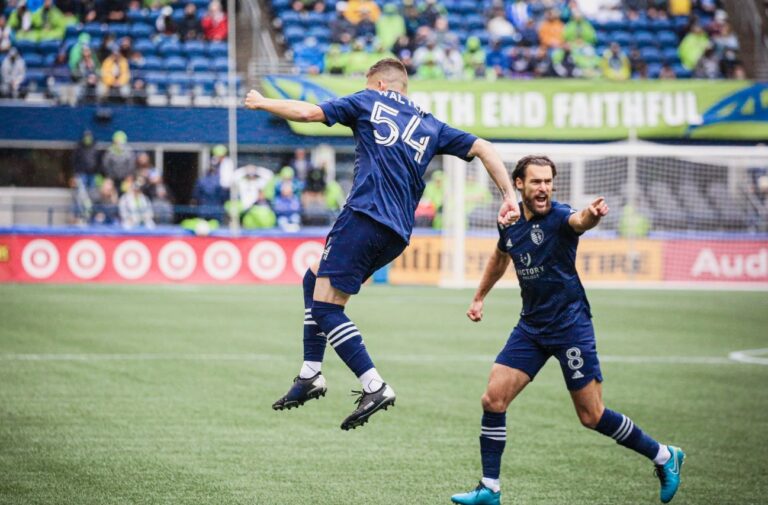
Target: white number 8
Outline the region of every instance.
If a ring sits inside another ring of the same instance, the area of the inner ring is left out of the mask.
[[[566,356],[568,359],[568,365],[571,370],[577,370],[583,366],[584,362],[583,358],[581,357],[581,353],[580,349],[576,347],[572,347],[566,351]]]
[[[374,129],[374,137],[376,143],[384,146],[392,146],[400,135],[399,129],[397,125],[392,119],[385,116],[384,114],[388,114],[392,116],[397,116],[399,111],[382,103],[377,101],[374,104],[370,119],[373,124],[385,124],[389,129],[388,135],[384,136]],[[402,140],[409,146],[416,150],[414,160],[420,163],[430,139],[429,136],[424,136],[418,141],[412,138],[421,121],[420,116],[414,115],[409,121],[402,136]]]

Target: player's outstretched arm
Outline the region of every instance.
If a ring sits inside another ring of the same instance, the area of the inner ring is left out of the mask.
[[[494,253],[486,266],[484,272],[477,290],[467,312],[468,318],[474,322],[478,322],[482,320],[484,299],[499,279],[503,276],[506,271],[510,261],[510,256],[496,248],[494,248]]]
[[[474,143],[468,154],[471,157],[478,156],[492,179],[502,193],[503,201],[498,218],[498,222],[505,226],[509,225],[518,220],[520,213],[516,199],[513,185],[501,158],[493,147],[491,143],[483,139],[478,138]]]
[[[303,122],[325,122],[325,117],[323,110],[317,105],[302,101],[286,99],[273,99],[267,98],[257,91],[252,89],[247,95],[245,101],[246,108],[253,110],[264,110],[290,121]]]
[[[603,197],[598,197],[584,209],[571,215],[568,221],[569,224],[576,232],[581,233],[593,228],[599,223],[601,218],[608,214],[609,208]]]

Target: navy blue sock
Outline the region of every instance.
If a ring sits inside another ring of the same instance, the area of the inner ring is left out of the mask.
[[[327,337],[328,343],[332,345],[339,356],[357,377],[374,367],[373,363],[368,354],[359,331],[355,325],[344,313],[344,306],[324,302],[314,301],[312,306],[311,315]]]
[[[595,428],[595,430],[602,434],[615,439],[617,443],[641,454],[652,460],[656,457],[659,449],[659,443],[645,433],[638,427],[634,423],[630,418],[620,413],[610,410],[606,408],[600,420]]]
[[[303,294],[305,311],[304,322],[304,334],[303,338],[304,356],[304,361],[322,362],[326,345],[326,338],[316,321],[312,318],[311,311],[316,280],[316,275],[308,268],[303,280]]]
[[[502,455],[506,444],[506,412],[498,413],[484,411],[481,423],[481,430],[480,443],[483,477],[491,479],[499,479]]]

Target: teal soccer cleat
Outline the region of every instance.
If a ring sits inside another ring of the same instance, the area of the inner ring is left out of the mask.
[[[672,500],[680,485],[680,476],[685,457],[685,453],[680,448],[672,446],[668,446],[671,456],[669,460],[663,465],[656,465],[655,475],[659,478],[661,487],[660,490],[660,499],[662,503],[667,503]]]
[[[500,505],[501,492],[494,492],[481,483],[474,490],[466,493],[456,494],[451,497],[451,502],[463,505]]]

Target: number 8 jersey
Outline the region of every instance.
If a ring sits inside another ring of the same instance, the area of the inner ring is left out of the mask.
[[[451,127],[425,112],[405,96],[393,91],[380,91],[367,89],[351,95],[335,99],[319,104],[325,115],[327,126],[339,123],[352,128],[356,144],[356,149],[353,185],[346,204],[351,209],[365,214],[380,223],[390,228],[408,242],[412,231],[415,210],[425,187],[423,176],[429,163],[435,155],[448,154],[470,161],[468,154],[478,137]]]

